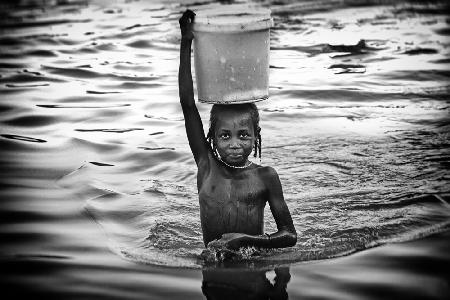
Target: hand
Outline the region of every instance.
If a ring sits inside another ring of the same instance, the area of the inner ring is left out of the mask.
[[[241,247],[245,246],[244,244],[246,237],[246,235],[241,233],[226,233],[218,240],[213,241],[208,244],[208,247],[217,247],[215,248],[225,247],[229,249],[237,250]]]
[[[181,31],[182,39],[192,40],[194,37],[192,30],[192,26],[194,22],[195,14],[194,12],[188,9],[187,9],[179,20],[180,27]]]

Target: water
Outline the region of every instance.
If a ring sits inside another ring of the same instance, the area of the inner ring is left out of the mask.
[[[276,167],[299,237],[296,247],[251,255],[249,259],[229,265],[207,265],[198,257],[203,248],[195,181],[196,169],[185,135],[183,118],[178,100],[177,78],[179,33],[178,18],[187,6],[195,10],[206,2],[82,1],[26,2],[2,8],[0,66],[1,228],[1,265],[8,275],[4,280],[16,295],[31,293],[52,298],[200,299],[233,292],[237,298],[243,295],[301,298],[357,299],[395,295],[407,298],[419,295],[428,299],[444,299],[450,292],[445,270],[450,265],[448,236],[450,219],[449,200],[449,32],[448,5],[444,2],[353,1],[259,1],[255,3],[272,9],[275,25],[271,33],[270,99],[259,103],[263,139],[262,164]],[[265,219],[265,232],[275,232],[274,222],[267,207]],[[198,104],[206,130],[210,105]],[[390,291],[383,294],[377,287]]]

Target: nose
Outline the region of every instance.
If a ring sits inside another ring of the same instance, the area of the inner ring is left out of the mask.
[[[240,148],[239,142],[238,139],[234,138],[232,138],[230,142],[230,145],[229,145],[231,149],[235,149]]]

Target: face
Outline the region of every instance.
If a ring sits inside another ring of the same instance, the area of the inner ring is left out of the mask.
[[[231,165],[238,166],[242,166],[246,164],[248,156],[251,154],[255,140],[254,127],[249,113],[244,113],[229,111],[225,111],[220,114],[216,125],[215,140],[215,145],[222,160]]]

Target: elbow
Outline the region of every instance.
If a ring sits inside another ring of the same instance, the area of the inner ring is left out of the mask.
[[[293,231],[288,232],[287,237],[287,246],[290,247],[294,246],[297,242],[297,234],[295,230]]]
[[[292,225],[292,228],[287,228],[285,231],[286,247],[290,247],[294,246],[297,242],[297,233],[294,227]]]
[[[297,242],[297,234],[294,228],[290,229],[289,227],[289,229],[285,229],[283,230],[281,235],[281,239],[279,239],[279,243],[277,246],[273,245],[273,247],[282,248],[286,247],[290,247],[294,246]]]

